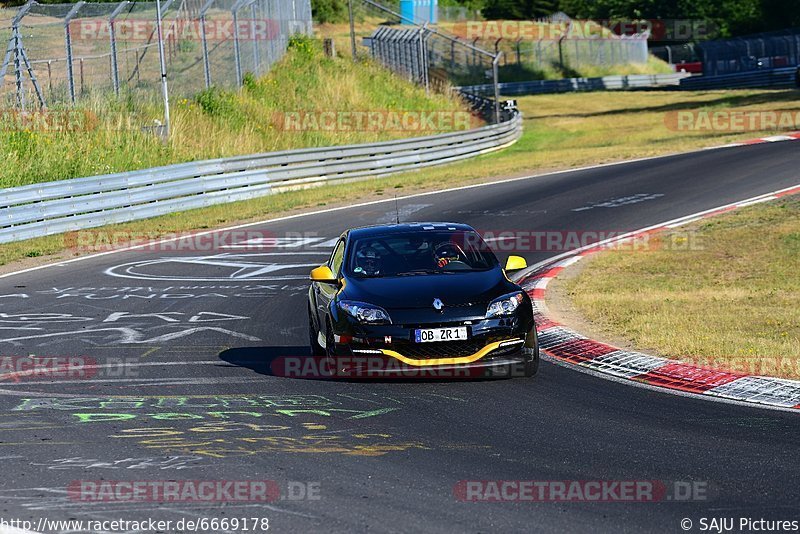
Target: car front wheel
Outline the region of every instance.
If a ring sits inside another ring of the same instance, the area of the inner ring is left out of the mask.
[[[314,326],[313,316],[311,311],[309,308],[308,312],[309,332],[309,339],[311,350],[311,354],[314,356],[322,356],[326,354],[325,349],[320,345],[318,341],[318,337],[319,333]]]
[[[535,325],[526,337],[526,341],[523,350],[523,354],[525,355],[524,372],[524,377],[532,377],[536,375],[538,371],[540,356],[538,341],[538,337]]]

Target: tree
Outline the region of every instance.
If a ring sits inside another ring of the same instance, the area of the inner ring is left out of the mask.
[[[515,19],[524,20],[540,18],[551,14],[557,10],[557,0],[486,0],[486,4],[482,12],[483,16],[489,20],[506,19]]]
[[[349,19],[348,12],[347,0],[311,0],[312,14],[315,22],[320,23],[333,23],[344,22]]]

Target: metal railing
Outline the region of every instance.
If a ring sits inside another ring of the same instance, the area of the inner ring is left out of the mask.
[[[320,185],[338,181],[380,176],[458,161],[501,149],[515,142],[522,134],[522,116],[514,109],[504,109],[501,123],[465,131],[372,144],[296,150],[195,162],[121,173],[37,184],[0,190],[0,243],[4,243],[152,217],[169,213],[259,197],[290,189]]]
[[[746,36],[734,39],[705,41],[698,43],[699,58],[703,65],[703,74],[707,76],[714,76],[742,72],[750,72],[766,69],[782,68],[800,64],[800,29],[796,28],[782,31]]]
[[[772,69],[715,76],[706,76],[692,77],[681,80],[679,89],[690,90],[728,89],[743,88],[786,88],[795,86],[797,67]]]
[[[643,75],[621,75],[592,78],[573,78],[558,80],[544,80],[520,82],[499,83],[499,90],[502,95],[515,96],[585,91],[619,90],[652,87],[663,87],[678,86],[683,79],[691,75],[685,73],[675,73],[671,74]],[[494,91],[494,85],[486,84],[456,88],[465,93],[492,95]]]
[[[312,16],[310,0],[162,0],[159,7],[154,1],[125,0],[110,2],[86,1],[58,4],[29,1],[18,8],[0,8],[0,34],[7,48],[0,72],[0,105],[21,109],[74,104],[84,96],[121,94],[149,101],[158,98],[163,69],[168,80],[171,96],[189,97],[212,85],[224,88],[241,87],[246,73],[261,76],[283,57],[292,34],[312,34]]]

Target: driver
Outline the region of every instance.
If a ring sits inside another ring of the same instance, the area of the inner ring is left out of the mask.
[[[465,258],[463,251],[458,245],[450,241],[446,241],[436,246],[434,250],[434,259],[437,267],[441,269],[453,262],[463,262]]]
[[[368,276],[374,276],[380,274],[381,266],[381,258],[373,248],[369,247],[361,250],[356,255],[356,265],[354,272],[367,275]]]

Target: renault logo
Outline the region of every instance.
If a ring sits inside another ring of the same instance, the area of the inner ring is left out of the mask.
[[[438,298],[433,299],[433,306],[437,311],[441,311],[443,309],[444,305],[442,301]]]

